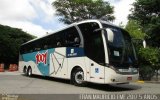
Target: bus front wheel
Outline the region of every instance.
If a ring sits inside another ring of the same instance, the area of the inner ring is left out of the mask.
[[[73,71],[71,80],[74,85],[79,86],[84,86],[85,85],[84,78],[84,73],[82,69],[80,68],[78,68]]]

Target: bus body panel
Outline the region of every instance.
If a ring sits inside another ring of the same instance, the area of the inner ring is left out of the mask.
[[[124,75],[116,73],[113,69],[106,67],[105,68],[105,83],[111,84],[112,83],[121,83],[132,82],[136,82],[138,80],[139,74],[135,74],[127,75],[129,74]]]
[[[66,56],[66,48],[64,47],[60,47],[62,48],[57,48],[56,47],[55,52],[50,55],[50,75],[49,76],[56,77],[59,78],[57,77],[67,78],[67,71],[66,71],[68,66]]]
[[[20,65],[22,68],[25,67],[27,68],[30,67],[32,68],[32,73],[35,74],[40,75],[49,76],[49,70],[50,72],[49,65],[50,67],[49,62],[50,64],[49,60],[50,62],[49,58],[50,60],[49,56],[50,58],[49,54],[50,56],[54,51],[54,49],[46,49],[48,50],[43,50],[35,52],[24,54],[22,54],[22,57],[24,61],[24,62],[21,66],[21,62]]]
[[[104,83],[104,66],[102,66],[96,63],[92,60],[87,57],[85,57],[85,60],[87,72],[87,76],[85,77],[87,77],[87,81],[89,82],[98,83]]]
[[[71,76],[72,72],[71,74],[72,70],[76,67],[79,67],[83,70],[84,74],[84,79],[86,82],[86,74],[87,76],[86,72],[86,68],[85,61],[84,57],[76,57],[74,58],[68,58],[68,67],[69,65],[68,70],[68,78],[71,79]]]

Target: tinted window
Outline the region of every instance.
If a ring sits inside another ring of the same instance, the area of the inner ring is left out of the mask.
[[[111,31],[112,29],[113,35],[114,33],[113,42],[112,43],[108,42],[108,50],[111,63],[112,62],[122,62],[123,58],[123,53],[124,45],[124,41],[121,31],[119,29],[113,28],[110,27]]]
[[[112,43],[108,41],[107,42],[108,49],[109,59],[110,64],[114,65],[118,67],[122,67],[127,68],[136,61],[135,56],[133,50],[133,46],[131,40],[131,38],[127,32],[119,28],[105,24],[102,25],[106,28],[112,29],[110,30],[113,32],[114,36],[113,41]],[[106,40],[107,38],[107,34],[110,34],[106,32]]]
[[[71,27],[73,28],[70,28],[65,31],[64,30],[65,36],[65,43],[67,47],[79,47],[80,45],[80,37],[78,32],[76,28],[75,27]]]
[[[105,62],[104,46],[103,43],[101,31],[95,32],[94,31],[94,30],[99,28],[99,25],[97,23],[93,23],[93,22],[91,23],[87,23],[78,25],[83,35],[84,39],[84,48],[86,56],[98,63],[100,64],[104,64]]]
[[[51,48],[64,47],[79,47],[80,43],[80,37],[78,32],[76,28],[74,27],[72,27],[61,31],[54,34],[49,35],[43,38],[38,39],[35,41],[29,43],[22,46],[21,47],[20,53],[28,53],[36,51],[43,50]]]

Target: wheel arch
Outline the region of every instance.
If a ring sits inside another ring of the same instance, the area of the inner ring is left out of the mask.
[[[78,65],[77,65],[75,66],[74,66],[70,72],[70,80],[72,77],[72,75],[75,70],[79,68],[83,70],[82,71],[84,72],[84,80],[86,80],[86,73],[85,68],[82,67]]]
[[[79,68],[83,70],[83,69],[79,66],[74,66],[71,71],[70,76],[70,80],[72,76],[72,75],[75,70]],[[85,71],[83,71],[83,72],[84,72]]]
[[[30,65],[29,65],[27,69],[31,68],[32,69]]]

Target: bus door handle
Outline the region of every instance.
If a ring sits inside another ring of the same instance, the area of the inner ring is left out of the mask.
[[[94,63],[91,63],[91,66],[94,66]]]

